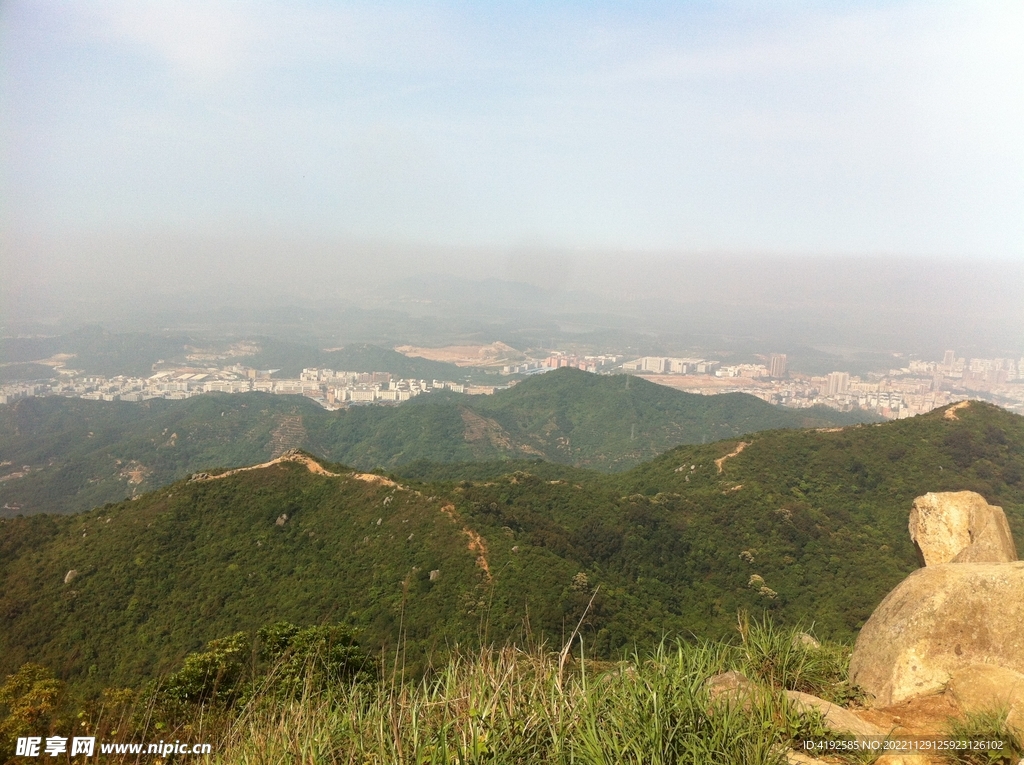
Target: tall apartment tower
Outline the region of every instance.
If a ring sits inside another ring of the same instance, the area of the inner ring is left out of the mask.
[[[827,376],[827,385],[828,395],[831,396],[846,392],[849,384],[849,374],[845,372],[840,372],[836,371],[831,373]]]
[[[769,376],[773,378],[781,378],[786,375],[787,367],[787,358],[785,354],[770,354],[769,359]]]
[[[955,354],[953,350],[945,351],[942,364],[948,369],[952,369],[955,359]]]

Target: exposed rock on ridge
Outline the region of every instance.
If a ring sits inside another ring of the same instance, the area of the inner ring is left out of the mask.
[[[915,499],[909,520],[910,535],[921,553],[926,566],[949,563],[996,563],[1017,561],[1018,557],[1006,517],[1001,507],[989,505],[981,495],[970,491],[929,493]]]

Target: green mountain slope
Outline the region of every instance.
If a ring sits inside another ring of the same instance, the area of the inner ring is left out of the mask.
[[[220,479],[180,483],[134,501],[73,516],[3,520],[0,547],[2,642],[9,652],[3,667],[39,659],[87,683],[92,675],[125,685],[166,670],[203,641],[248,625],[284,618],[307,624],[330,619],[358,623],[377,641],[402,629],[414,640],[442,641],[472,633],[474,622],[466,608],[466,597],[483,578],[458,521],[441,510],[444,504],[375,480],[315,475],[299,464],[287,463]],[[416,607],[403,610],[403,599],[415,598]],[[432,582],[430,570],[441,570],[444,575]]]
[[[611,475],[552,465],[498,475],[496,468],[476,464],[473,479],[460,479],[455,465],[449,480],[398,486],[327,463],[336,476],[317,474],[291,461],[210,480],[184,481],[127,502],[72,516],[37,516],[0,520],[0,674],[28,661],[42,661],[82,690],[136,682],[164,671],[209,639],[286,618],[300,625],[342,621],[358,627],[369,650],[404,648],[413,667],[456,643],[534,639],[559,643],[583,615],[588,653],[611,657],[633,645],[654,643],[664,634],[726,635],[733,629],[737,610],[767,611],[784,623],[813,622],[821,636],[850,638],[889,589],[919,564],[905,528],[912,499],[927,491],[972,489],[1005,508],[1018,541],[1024,538],[1024,418],[974,402],[950,419],[943,410],[910,420],[831,431],[774,431],[755,434],[741,452],[736,441],[680,447],[625,473]]]
[[[329,413],[306,399],[294,396],[209,394],[178,402],[155,400],[136,404],[65,399],[26,399],[0,409],[0,486],[0,514],[78,511],[153,489],[211,466],[243,465],[267,460],[290,448],[302,448],[335,461],[366,469],[378,466],[393,468],[427,460],[438,463],[534,458],[610,471],[628,468],[681,443],[707,442],[768,428],[829,426],[857,421],[856,417],[828,410],[802,411],[783,409],[742,394],[707,397],[682,393],[631,377],[604,377],[566,369],[530,379],[512,389],[488,397],[433,393],[395,407],[371,406]]]
[[[802,411],[773,406],[753,396],[739,393],[705,396],[680,392],[630,375],[603,377],[565,368],[527,382],[505,393],[482,400],[475,410],[499,423],[503,429],[550,460],[604,470],[621,470],[635,465],[679,444],[710,442],[755,431],[779,428],[823,427],[878,421],[871,414],[845,414],[822,408]]]

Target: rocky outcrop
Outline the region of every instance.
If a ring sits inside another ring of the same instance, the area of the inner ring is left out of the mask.
[[[1024,674],[1002,667],[983,664],[976,664],[956,671],[952,674],[947,691],[964,713],[1008,712],[1007,722],[1012,726],[1024,731]]]
[[[837,733],[848,735],[858,738],[869,737],[884,737],[888,732],[858,717],[855,713],[836,704],[806,693],[794,691],[787,691],[786,695],[799,712],[817,712],[821,714],[828,728]]]
[[[952,562],[963,563],[985,563],[1012,562],[1018,560],[1014,542],[1002,507],[989,505],[981,495],[970,491],[956,492],[928,493],[915,499],[909,520],[910,535],[920,551],[926,566],[939,565]]]
[[[876,706],[887,706],[919,695],[941,692],[956,672],[975,664],[988,664],[1024,673],[1024,566],[1024,562],[1008,563],[951,563],[929,566],[914,572],[891,592],[876,609],[858,636],[850,665],[851,681],[872,695]]]

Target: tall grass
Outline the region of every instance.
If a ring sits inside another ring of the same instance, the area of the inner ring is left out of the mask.
[[[751,622],[741,617],[739,643],[686,641],[664,642],[654,650],[617,662],[584,661],[581,654],[509,647],[454,652],[451,658],[417,682],[403,681],[398,655],[391,671],[380,662],[373,673],[357,673],[344,680],[324,674],[315,651],[307,656],[306,673],[296,673],[299,685],[280,682],[278,666],[247,680],[249,690],[231,698],[191,702],[157,689],[139,693],[120,691],[106,696],[82,719],[82,726],[104,740],[211,742],[215,751],[206,761],[218,763],[314,765],[533,765],[675,765],[679,764],[781,765],[789,748],[806,738],[822,738],[827,732],[819,715],[797,712],[785,695],[786,688],[836,695],[845,679],[845,647],[808,647],[799,641],[800,629],[780,630],[768,620]],[[754,681],[748,686],[712,697],[707,682],[710,676],[736,669]]]
[[[998,742],[997,746],[985,749],[969,750],[953,750],[948,755],[949,762],[961,765],[1016,765],[1024,759],[1024,731],[1012,727],[1007,723],[1008,710],[1003,710],[968,714],[964,720],[955,721],[949,726],[948,738],[955,741]]]
[[[705,686],[707,677],[736,665],[736,650],[725,645],[676,643],[597,675],[590,674],[582,661],[563,673],[557,655],[513,649],[484,650],[471,657],[456,657],[436,675],[416,685],[375,686],[355,684],[307,694],[286,704],[251,702],[229,731],[215,761],[256,765],[275,763],[340,763],[366,765],[446,765],[568,763],[668,765],[677,763],[782,764],[787,744],[806,722],[791,709],[782,693],[768,688],[730,701],[712,701]]]
[[[766,616],[752,622],[746,612],[741,612],[737,621],[741,639],[742,669],[747,676],[773,687],[810,693],[836,703],[842,704],[861,699],[861,694],[848,681],[851,650],[847,645],[829,643],[812,647],[799,638],[806,636],[799,625],[793,628],[781,628]]]

